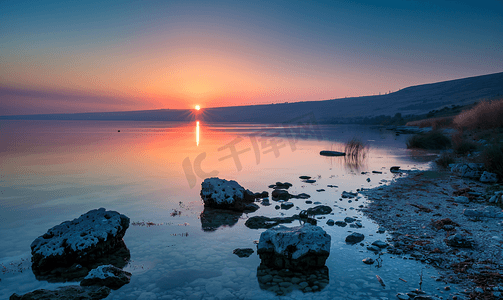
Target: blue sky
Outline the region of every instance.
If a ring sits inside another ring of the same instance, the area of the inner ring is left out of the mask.
[[[0,87],[3,91],[0,107],[6,114],[129,110],[133,109],[190,108],[197,103],[204,107],[327,99],[375,94],[396,90],[408,86],[499,72],[503,71],[503,1],[204,1],[1,1],[0,6]]]

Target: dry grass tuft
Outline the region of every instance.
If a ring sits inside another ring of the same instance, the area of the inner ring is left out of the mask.
[[[503,98],[498,100],[490,101],[485,101],[481,102],[471,109],[466,111],[461,112],[459,115],[454,118],[454,125],[458,127],[458,128],[471,130],[480,129],[490,129],[494,128],[503,127]]]

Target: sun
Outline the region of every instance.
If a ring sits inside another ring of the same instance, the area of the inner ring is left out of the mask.
[[[195,105],[195,109],[199,111],[201,107],[199,106],[201,105]]]

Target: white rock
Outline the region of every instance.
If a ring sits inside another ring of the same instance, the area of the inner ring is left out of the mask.
[[[313,263],[312,267],[322,267],[330,252],[330,247],[331,237],[320,227],[309,224],[304,224],[303,226],[291,227],[291,228],[280,225],[269,229],[261,234],[258,246],[257,252],[264,263],[268,264],[272,263],[277,267],[288,267],[297,268],[308,267],[303,264],[309,263]],[[281,266],[277,265],[281,263],[285,264]],[[322,260],[316,259],[312,259],[316,257]]]
[[[453,164],[451,167],[451,172],[462,177],[473,178],[478,178],[480,177],[482,172],[483,164],[479,164],[471,163],[469,164]]]
[[[471,202],[468,200],[470,199],[464,196],[456,196],[458,197],[454,197],[454,202],[459,203],[467,203]]]
[[[36,273],[56,275],[51,272],[55,269],[61,267],[60,270],[71,270],[67,268],[74,264],[79,264],[87,267],[102,256],[114,249],[111,248],[125,247],[123,237],[129,225],[130,219],[126,216],[114,211],[106,211],[104,207],[90,211],[71,221],[66,221],[50,229],[43,235],[34,240],[31,245],[32,263],[32,268]]]
[[[202,184],[201,195],[205,203],[210,200],[218,204],[232,204],[237,199],[243,199],[244,197],[245,189],[235,181],[233,180],[228,181],[224,179],[214,177],[205,179]]]
[[[488,183],[494,183],[498,182],[498,179],[497,174],[484,171],[481,176],[480,179],[481,182]]]
[[[103,208],[90,211],[71,221],[67,221],[60,224],[49,229],[47,233],[33,241],[31,245],[32,253],[36,253],[45,256],[52,256],[64,254],[66,248],[76,251],[83,250],[95,246],[101,240],[106,241],[109,235],[115,235],[120,231],[125,231],[129,225],[129,218],[114,211],[107,211]]]

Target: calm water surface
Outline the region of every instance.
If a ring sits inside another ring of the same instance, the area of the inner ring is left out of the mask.
[[[387,234],[377,234],[377,225],[357,211],[366,201],[365,197],[351,203],[339,199],[342,192],[377,186],[393,179],[388,169],[396,164],[405,169],[426,169],[433,156],[405,150],[405,138],[385,130],[352,125],[282,127],[277,125],[149,122],[39,121],[1,121],[0,126],[0,159],[1,163],[0,194],[1,203],[0,218],[0,298],[5,299],[15,292],[21,294],[40,288],[54,288],[72,283],[51,283],[36,280],[30,268],[30,243],[53,226],[67,220],[71,220],[92,209],[102,207],[125,214],[134,222],[154,222],[156,226],[130,226],[124,238],[131,253],[131,263],[125,268],[133,274],[131,283],[112,293],[107,299],[222,299],[226,298],[253,299],[277,298],[275,293],[261,289],[257,280],[257,268],[261,261],[255,253],[248,258],[239,258],[231,252],[236,248],[255,248],[254,242],[264,230],[252,230],[243,226],[246,219],[254,215],[287,216],[313,206],[300,199],[292,200],[296,206],[289,210],[276,210],[274,200],[271,206],[263,206],[254,213],[241,215],[233,221],[212,231],[203,231],[200,217],[204,209],[199,195],[201,182],[209,175],[234,180],[252,191],[271,191],[268,186],[278,181],[293,183],[290,193],[307,193],[312,196],[310,200],[331,206],[335,210],[317,223],[332,236],[331,254],[327,261],[329,283],[323,290],[313,293],[292,292],[281,298],[312,299],[394,299],[397,292],[406,292],[419,287],[419,273],[423,272],[423,289],[440,295],[440,285],[435,281],[436,271],[415,261],[383,255],[380,267],[364,265],[361,260],[366,257],[378,258],[360,245],[347,245],[343,240],[351,231],[364,232],[368,244],[377,239],[385,240]],[[319,150],[343,150],[343,143],[356,136],[370,146],[365,159],[357,162],[338,157],[321,157]],[[328,219],[341,220],[348,216],[357,216],[365,227],[358,229],[325,225]],[[317,178],[317,183],[307,184],[298,179],[302,174]],[[387,283],[384,288],[377,282],[377,274]],[[361,173],[381,170],[383,174]]]

